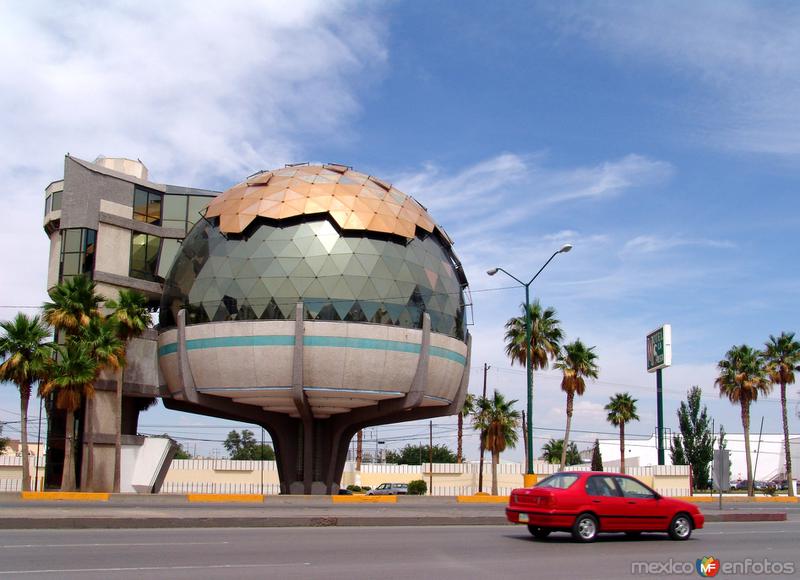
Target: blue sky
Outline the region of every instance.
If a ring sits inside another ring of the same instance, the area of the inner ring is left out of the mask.
[[[90,160],[99,154],[142,158],[156,181],[224,189],[256,170],[301,161],[340,162],[384,178],[421,201],[450,233],[469,276],[474,300],[473,393],[480,389],[482,363],[492,364],[488,385],[524,402],[524,372],[503,357],[502,326],[524,295],[499,277],[487,278],[484,270],[499,265],[526,279],[564,242],[575,244],[572,253],[558,256],[536,283],[535,294],[558,311],[567,335],[597,346],[602,375],[577,405],[574,426],[586,441],[611,430],[601,408],[612,394],[626,389],[639,399],[641,421],[628,430],[638,434],[653,433],[655,418],[654,377],[644,371],[644,334],[664,322],[673,324],[674,366],[664,372],[667,425],[675,428],[674,410],[691,384],[702,386],[710,412],[732,432],[740,429],[737,410],[714,392],[715,364],[732,344],[760,345],[771,334],[800,329],[798,255],[793,236],[800,224],[798,195],[800,147],[800,7],[790,2],[535,3],[525,2],[306,2],[284,6],[251,2],[150,4],[144,3],[0,3],[0,152],[0,205],[7,220],[1,241],[7,258],[0,282],[1,318],[44,300],[47,241],[40,228],[44,186],[60,176],[65,152]],[[535,424],[544,440],[564,427],[563,400],[557,372],[537,373]],[[209,419],[154,410],[142,419],[143,425],[165,425],[197,439],[217,439],[226,427]],[[755,425],[763,414],[767,431],[780,430],[776,393],[752,409]],[[424,432],[422,426],[404,425],[379,432],[393,446]],[[16,403],[13,389],[0,388],[0,420],[14,421]],[[437,420],[438,436],[452,446],[452,420]],[[790,390],[793,411],[800,400],[796,386]],[[214,444],[200,441],[197,449],[209,454]],[[800,431],[800,421],[793,412],[792,431]]]

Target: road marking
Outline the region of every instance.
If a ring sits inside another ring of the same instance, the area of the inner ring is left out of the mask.
[[[212,545],[229,544],[229,541],[222,541],[220,542],[170,542],[166,544],[163,542],[139,543],[92,543],[70,544],[34,544],[12,545],[0,545],[0,549],[37,548],[57,548],[62,547],[69,548],[92,547],[135,546],[144,547],[163,546],[167,547],[178,546],[207,545]]]
[[[231,564],[196,566],[173,566],[131,567],[98,568],[82,569],[50,569],[30,570],[0,571],[0,575],[25,574],[60,573],[114,572],[143,571],[180,570],[234,569],[257,568],[284,567],[302,565],[307,566],[312,565],[308,562],[273,564]]]

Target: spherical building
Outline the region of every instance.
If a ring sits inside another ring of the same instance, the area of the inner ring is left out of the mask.
[[[173,408],[257,422],[269,430],[276,448],[283,490],[287,493],[335,493],[351,436],[365,426],[458,413],[466,391],[469,366],[469,339],[465,326],[466,279],[446,233],[436,225],[420,203],[380,180],[338,165],[315,166],[301,165],[257,174],[215,198],[183,243],[166,280],[160,313],[159,362],[172,398],[164,401]]]

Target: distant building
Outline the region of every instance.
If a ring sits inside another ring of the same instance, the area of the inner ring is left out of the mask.
[[[757,432],[750,435],[751,454],[754,471],[754,479],[763,481],[776,480],[785,477],[785,455],[783,434],[765,433],[760,436]],[[657,465],[657,444],[655,435],[648,439],[634,439],[625,437],[625,457],[626,467]],[[725,433],[726,447],[730,453],[731,463],[731,481],[746,479],[746,459],[743,433]],[[620,462],[619,438],[599,440],[604,469],[618,469]],[[790,444],[794,479],[800,478],[800,435],[790,435]],[[672,464],[667,441],[666,445],[665,462],[668,466]]]
[[[0,454],[0,456],[16,456],[21,455],[21,447],[20,440],[13,439],[9,439],[7,445]],[[35,442],[28,442],[28,452],[29,456],[34,457],[38,455],[40,456],[44,456],[46,449],[44,443],[38,444]]]

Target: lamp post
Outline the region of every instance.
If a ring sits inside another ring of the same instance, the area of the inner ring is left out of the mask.
[[[570,244],[564,244],[560,249],[556,251],[552,255],[531,279],[526,283],[499,266],[486,271],[489,276],[493,276],[498,272],[502,272],[517,282],[525,288],[525,296],[526,364],[527,386],[527,444],[526,448],[527,468],[525,478],[525,486],[531,485],[536,482],[533,466],[533,372],[531,354],[532,323],[530,309],[530,294],[529,290],[532,283],[554,258],[557,254],[569,252],[574,247]]]

